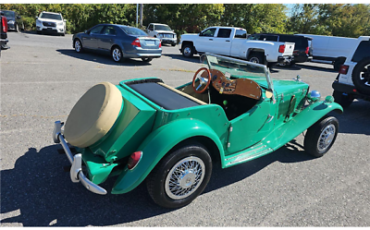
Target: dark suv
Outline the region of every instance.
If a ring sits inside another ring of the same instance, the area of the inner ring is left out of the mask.
[[[312,58],[312,45],[311,41],[312,39],[308,37],[297,35],[278,34],[268,33],[261,33],[257,34],[253,34],[248,37],[249,40],[275,41],[284,42],[294,42],[295,44],[295,49],[293,53],[294,56],[294,60],[289,63],[288,65],[292,65],[296,63],[300,63],[310,61]]]

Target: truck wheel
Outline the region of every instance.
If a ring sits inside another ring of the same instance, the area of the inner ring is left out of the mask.
[[[354,97],[353,96],[349,94],[345,94],[341,92],[337,91],[334,91],[333,93],[334,101],[339,104],[344,108],[346,108],[350,106],[354,99]]]
[[[325,117],[317,122],[308,129],[304,141],[304,145],[306,152],[310,154],[315,157],[322,157],[325,153],[329,151],[336,139],[338,131],[339,126],[339,122],[335,117],[331,116],[332,117]]]
[[[184,45],[184,46],[182,50],[182,53],[184,57],[189,57],[187,58],[193,57],[194,53],[194,49],[192,45],[191,44],[188,44]]]
[[[248,60],[248,61],[259,64],[265,64],[264,55],[262,52],[253,52],[249,55]]]
[[[211,158],[206,148],[202,145],[198,143],[192,143],[177,149],[162,159],[149,175],[147,179],[147,188],[150,195],[154,202],[163,207],[170,208],[179,208],[187,205],[193,201],[199,194],[201,194],[207,185],[211,176],[212,168],[212,163]]]
[[[366,58],[358,63],[355,67],[352,73],[352,80],[357,90],[361,93],[368,95],[370,95],[370,58]]]

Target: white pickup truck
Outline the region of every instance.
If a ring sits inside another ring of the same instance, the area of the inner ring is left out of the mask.
[[[182,34],[180,44],[180,50],[185,57],[192,57],[194,54],[208,52],[244,59],[253,62],[262,64],[275,63],[289,63],[294,59],[293,54],[295,43],[289,42],[259,41],[246,39],[247,35],[247,31],[241,28],[212,26],[197,34]]]

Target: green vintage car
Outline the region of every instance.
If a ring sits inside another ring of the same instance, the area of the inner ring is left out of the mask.
[[[309,86],[298,78],[294,80],[272,80],[266,66],[232,58],[207,53],[200,58],[206,66],[198,70],[193,77],[193,81],[176,88],[168,87],[160,78],[148,78],[125,80],[116,85],[106,82],[96,85],[87,91],[74,106],[65,124],[56,120],[53,135],[54,143],[61,143],[71,164],[70,176],[73,182],[80,182],[89,190],[98,194],[107,194],[106,190],[100,186],[108,177],[118,176],[112,190],[113,194],[128,193],[145,180],[150,195],[157,204],[169,208],[178,208],[189,204],[204,190],[211,176],[213,163],[220,164],[223,169],[258,158],[276,150],[307,130],[304,142],[305,150],[315,157],[320,157],[329,151],[335,140],[338,132],[338,121],[335,117],[326,115],[332,111],[343,112],[342,107],[333,101],[333,96],[327,96],[324,100],[320,100],[320,94],[316,91],[309,92]],[[73,149],[78,154],[72,155]]]

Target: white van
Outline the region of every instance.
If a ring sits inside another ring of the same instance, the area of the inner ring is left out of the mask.
[[[312,46],[313,52],[312,50],[313,59],[312,61],[318,60],[323,61],[328,61],[332,63],[336,71],[340,70],[340,66],[345,62],[347,56],[354,51],[358,42],[358,38],[351,38],[331,36],[318,35],[306,34],[295,34],[300,35],[312,38]]]

